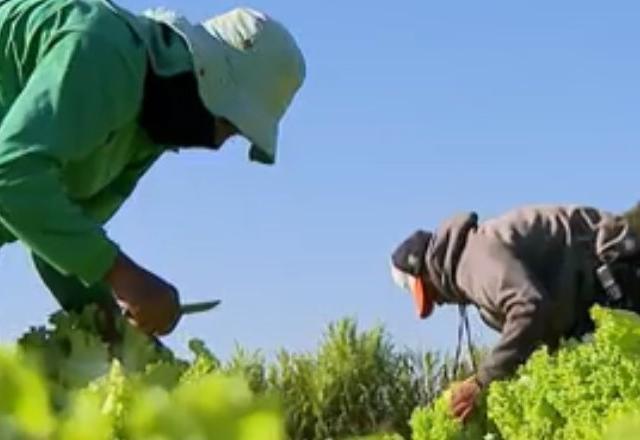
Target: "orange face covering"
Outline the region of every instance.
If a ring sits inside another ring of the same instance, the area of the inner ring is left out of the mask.
[[[428,289],[422,277],[419,276],[415,278],[415,282],[412,290],[418,315],[421,319],[425,319],[429,317],[432,313],[434,309],[434,298],[432,294]]]

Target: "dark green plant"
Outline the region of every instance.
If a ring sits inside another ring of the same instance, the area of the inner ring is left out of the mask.
[[[116,345],[109,346],[101,341],[92,325],[92,311],[88,310],[80,315],[54,314],[50,327],[33,328],[20,339],[20,345],[31,355],[41,361],[50,385],[56,411],[65,412],[72,403],[68,390],[82,388],[91,383],[102,400],[113,400],[109,394],[124,377],[146,387],[158,387],[169,392],[177,386],[188,386],[216,373],[228,376],[242,376],[253,393],[261,394],[267,398],[277,397],[282,407],[287,437],[292,440],[318,440],[356,438],[369,435],[397,433],[406,439],[410,437],[409,419],[414,409],[434,400],[451,380],[469,374],[468,364],[455,369],[452,358],[433,353],[422,354],[396,347],[382,325],[362,332],[354,319],[343,319],[330,324],[316,349],[305,353],[293,353],[282,349],[270,362],[258,351],[252,352],[238,346],[228,362],[220,361],[200,340],[192,340],[189,346],[195,358],[189,362],[178,359],[164,351],[159,351],[150,340],[127,327],[123,327],[121,341]],[[114,430],[123,431],[119,413],[125,414],[127,406],[124,399],[115,399],[124,402],[121,410],[116,411]],[[113,356],[120,360],[117,370],[112,369]],[[100,394],[102,389],[110,392]]]
[[[288,436],[293,440],[322,440],[355,437],[381,432],[395,432],[409,439],[410,431],[408,421],[416,406],[425,405],[437,397],[453,378],[460,378],[470,374],[470,365],[464,364],[459,368],[454,367],[452,358],[432,353],[421,354],[405,349],[396,349],[385,329],[380,326],[360,332],[354,319],[343,319],[330,324],[316,350],[308,353],[292,353],[282,349],[271,363],[265,366],[264,359],[258,354],[238,350],[224,370],[242,373],[256,391],[262,391],[279,396],[283,406]]]

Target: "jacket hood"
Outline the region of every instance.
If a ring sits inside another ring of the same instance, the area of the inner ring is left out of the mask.
[[[156,74],[162,77],[168,77],[187,72],[194,72],[193,58],[186,43],[181,36],[160,22],[144,15],[136,15],[116,5],[110,0],[101,0],[104,4],[123,20],[146,47],[151,66]]]
[[[438,296],[435,300],[439,303],[459,303],[466,300],[459,290],[456,283],[456,273],[461,254],[465,247],[469,232],[477,228],[478,218],[476,213],[471,212],[453,217],[442,223],[435,232],[425,254],[425,261],[426,269],[429,279],[436,289]]]

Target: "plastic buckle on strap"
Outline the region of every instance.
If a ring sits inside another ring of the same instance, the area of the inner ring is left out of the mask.
[[[601,284],[606,294],[610,300],[615,301],[620,301],[623,297],[623,293],[620,287],[616,281],[610,268],[608,264],[605,264],[597,268],[596,273]]]

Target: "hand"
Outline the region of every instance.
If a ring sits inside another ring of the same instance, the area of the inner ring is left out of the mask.
[[[148,271],[139,266],[125,255],[121,253],[105,278],[106,282],[111,286],[114,295],[132,324],[147,334],[153,336],[169,334],[175,327],[180,317],[180,309],[179,296],[175,287]]]
[[[454,388],[451,400],[451,410],[454,417],[463,423],[467,422],[473,413],[477,399],[481,392],[481,388],[475,377],[472,376],[461,383]]]

